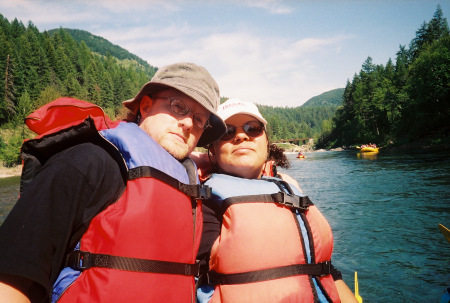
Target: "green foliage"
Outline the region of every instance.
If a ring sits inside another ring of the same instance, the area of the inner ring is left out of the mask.
[[[16,120],[16,124],[22,125],[26,117],[32,112],[33,108],[32,102],[31,101],[30,96],[26,90],[25,93],[19,98],[17,106],[17,115],[15,116]]]
[[[157,69],[141,59],[116,46],[101,38],[82,31],[58,29],[42,33],[30,22],[25,26],[15,18],[11,23],[0,14],[0,126],[23,121],[24,116],[46,103],[62,96],[74,97],[100,105],[112,113],[116,113],[120,111],[122,101],[132,98],[141,87],[145,83],[153,76]]]
[[[417,32],[408,49],[404,46],[400,46],[395,65],[390,59],[386,65],[374,65],[370,57],[363,63],[361,71],[354,76],[353,80],[348,82],[344,91],[343,104],[337,111],[330,124],[324,125],[317,146],[321,148],[327,147],[346,146],[370,142],[379,144],[385,144],[392,141],[399,142],[405,142],[423,137],[432,135],[445,137],[449,135],[450,128],[448,124],[450,117],[450,33],[447,21],[439,5],[431,21],[422,25]]]
[[[333,106],[337,107],[341,105],[342,103],[342,97],[344,90],[344,88],[339,88],[321,94],[310,99],[302,105],[303,107],[316,106]]]
[[[8,141],[0,137],[0,160],[4,166],[9,167],[13,167],[21,163],[20,152],[20,148],[23,142],[22,136],[19,132],[15,132],[13,136],[10,137]]]
[[[119,46],[115,45],[111,43],[107,40],[101,37],[92,34],[86,31],[75,29],[62,29],[66,32],[76,41],[80,43],[84,42],[89,49],[104,56],[111,56],[118,59],[122,61],[135,61],[140,65],[150,70],[150,73],[154,74],[156,72],[156,68],[151,66],[147,62],[135,55],[131,54],[126,50]],[[48,32],[52,34],[59,30],[55,29]]]
[[[310,105],[291,108],[286,108],[258,105],[259,110],[268,122],[268,132],[271,140],[273,141],[306,138],[311,138],[318,137],[321,132],[322,121],[333,118],[338,105],[314,105],[314,101],[308,104]],[[339,96],[342,101],[342,90],[334,90],[334,93],[338,92]]]

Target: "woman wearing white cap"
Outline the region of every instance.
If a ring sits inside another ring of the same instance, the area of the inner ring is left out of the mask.
[[[311,201],[297,188],[298,184],[290,178],[285,181],[279,178],[263,177],[263,172],[269,157],[269,142],[265,128],[267,123],[254,104],[236,99],[231,99],[221,105],[217,113],[227,123],[227,131],[220,139],[209,146],[209,156],[215,172],[204,182],[212,188],[213,198],[203,204],[204,222],[203,233],[198,258],[204,260],[202,266],[203,270],[198,282],[198,301],[206,302],[356,302],[354,295],[342,280],[342,276],[331,264],[333,241],[331,229],[328,223]]]

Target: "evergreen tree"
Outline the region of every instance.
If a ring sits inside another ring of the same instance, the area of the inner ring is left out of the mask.
[[[440,5],[438,5],[437,9],[429,23],[425,22],[423,23],[416,33],[416,37],[412,40],[410,50],[414,59],[417,58],[423,47],[430,44],[434,41],[449,34],[450,31],[447,20],[443,15]]]
[[[410,75],[407,88],[410,96],[415,102],[406,110],[410,111],[409,116],[415,119],[415,128],[417,132],[424,133],[431,132],[445,127],[448,123],[450,116],[450,35],[435,41],[428,47],[423,50],[411,66]]]
[[[32,102],[30,96],[27,91],[25,91],[18,100],[17,109],[17,114],[14,119],[16,119],[15,124],[19,125],[23,125],[24,123],[25,118],[32,112],[33,108]]]
[[[14,91],[15,93],[14,78],[14,65],[11,60],[9,55],[7,55],[5,70],[4,75],[4,83],[3,81],[4,88],[3,92],[2,101],[0,104],[0,121],[4,123],[11,119],[15,113],[15,98]]]

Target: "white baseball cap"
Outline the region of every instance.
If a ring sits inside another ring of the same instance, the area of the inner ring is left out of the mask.
[[[220,105],[217,111],[217,115],[224,121],[233,116],[239,114],[247,114],[252,116],[261,122],[266,126],[267,122],[260,113],[256,105],[252,103],[239,100],[239,99],[234,98],[232,99],[228,99],[227,101]]]

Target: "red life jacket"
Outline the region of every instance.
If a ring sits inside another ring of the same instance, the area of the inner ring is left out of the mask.
[[[100,107],[89,102],[68,97],[63,97],[48,103],[35,111],[25,118],[25,122],[29,129],[41,136],[42,136],[48,133],[55,133],[58,131],[83,122],[86,118],[90,117],[94,120],[96,128],[99,130],[110,128],[118,125],[120,121],[112,122]]]
[[[196,180],[191,180],[191,186],[184,183],[189,183],[185,167],[170,155],[152,139],[148,145],[144,138],[151,138],[136,125],[123,123],[115,129],[102,131],[102,135],[115,144],[121,152],[131,153],[131,159],[125,159],[130,170],[126,190],[118,201],[109,206],[92,220],[88,229],[81,239],[79,250],[69,255],[69,266],[82,272],[61,295],[58,302],[195,302],[195,284],[194,277],[197,273],[196,256],[200,240],[202,218],[198,191],[200,186],[195,186]],[[142,155],[151,155],[150,164],[140,162]],[[162,173],[164,167],[178,167]],[[185,178],[174,178],[184,172]],[[135,140],[141,143],[138,147],[134,144]],[[130,163],[137,161],[134,167],[130,167]]]
[[[221,234],[212,246],[210,261],[209,283],[216,286],[210,302],[340,302],[335,284],[330,272],[330,263],[333,247],[333,239],[331,229],[327,221],[307,197],[298,192],[294,194],[294,190],[278,179],[244,179],[215,173],[205,184],[212,187],[212,201],[208,201],[209,205],[222,219]]]
[[[56,101],[30,116],[27,123],[42,136],[37,140],[31,140],[24,145],[23,152],[32,163],[34,155],[28,151],[35,149],[48,151],[47,157],[59,146],[73,145],[85,141],[103,142],[105,148],[115,146],[121,154],[126,164],[128,179],[126,189],[117,202],[113,203],[93,218],[87,230],[81,238],[76,250],[68,255],[66,265],[55,284],[53,301],[63,302],[195,302],[195,284],[194,277],[197,273],[196,256],[201,237],[202,217],[200,200],[208,195],[206,187],[198,185],[193,162],[188,162],[185,166],[173,157],[136,125],[132,123],[112,123],[97,106],[78,100],[65,98]],[[34,171],[32,165],[27,164],[28,171]],[[116,128],[107,128],[114,124]],[[49,140],[57,144],[48,144]],[[88,115],[92,117],[83,121]]]

